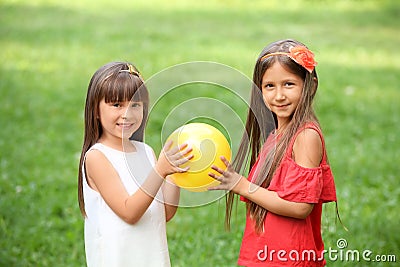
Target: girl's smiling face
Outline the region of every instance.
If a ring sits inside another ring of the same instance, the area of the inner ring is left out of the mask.
[[[114,102],[106,103],[104,99],[99,103],[99,117],[102,127],[103,132],[101,138],[103,140],[108,138],[127,139],[141,126],[143,118],[143,102],[132,102],[128,101],[118,102]]]
[[[276,115],[278,122],[278,129],[289,123],[290,120],[298,105],[302,93],[304,82],[301,77],[288,71],[276,60],[265,72],[262,79],[262,92],[264,101],[268,108]]]

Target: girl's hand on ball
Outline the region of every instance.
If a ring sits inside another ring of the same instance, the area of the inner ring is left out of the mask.
[[[175,173],[180,173],[185,172],[189,170],[188,166],[184,168],[180,168],[180,166],[186,163],[193,158],[193,154],[189,154],[192,152],[192,148],[187,145],[186,143],[179,146],[172,147],[173,143],[172,141],[168,141],[164,146],[160,153],[159,158],[155,166],[155,170],[164,178],[169,175]]]
[[[208,175],[221,183],[217,186],[208,188],[208,190],[225,190],[232,191],[236,193],[238,193],[238,189],[240,182],[245,178],[236,172],[235,172],[229,161],[223,156],[219,157],[226,167],[226,169],[224,170],[214,165],[213,164],[212,169],[219,173],[220,175],[213,173],[210,172]]]

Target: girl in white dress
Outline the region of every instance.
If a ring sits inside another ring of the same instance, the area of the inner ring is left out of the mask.
[[[161,152],[158,161],[149,145],[142,143],[148,112],[148,91],[137,69],[129,63],[119,62],[111,62],[98,69],[91,78],[88,89],[85,108],[85,128],[84,141],[79,165],[78,190],[79,205],[85,220],[84,233],[87,266],[92,267],[170,266],[166,234],[166,224],[175,214],[179,200],[179,188],[166,178],[171,173],[184,172],[189,169],[178,167],[192,158],[191,149],[186,144],[179,147],[173,147],[173,143],[167,143]]]

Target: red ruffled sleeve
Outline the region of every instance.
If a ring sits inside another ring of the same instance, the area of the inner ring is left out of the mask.
[[[325,164],[324,164],[320,167],[322,167],[323,175],[323,186],[320,198],[321,201],[325,203],[326,202],[337,201],[336,190],[336,188],[333,174],[329,165]]]
[[[287,159],[282,161],[281,167],[276,171],[276,176],[280,178],[275,180],[280,183],[276,186],[275,191],[272,185],[269,189],[277,192],[278,196],[286,200],[294,202],[319,203],[319,199],[322,189],[323,184],[322,179],[322,171],[320,168],[312,169],[303,168],[295,163],[289,159]]]
[[[286,200],[294,202],[313,203],[336,201],[336,194],[333,180],[333,176],[328,165],[321,165],[316,168],[305,168],[297,164],[290,158],[285,157],[282,161],[281,165],[277,170],[273,179],[268,189],[277,192],[278,196]]]

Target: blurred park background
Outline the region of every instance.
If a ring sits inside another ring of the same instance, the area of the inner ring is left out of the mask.
[[[176,64],[194,61],[213,61],[232,67],[251,79],[256,58],[264,46],[278,39],[293,38],[303,42],[316,54],[319,85],[315,107],[324,131],[331,165],[335,176],[340,214],[347,231],[336,221],[334,205],[327,204],[323,216],[323,234],[326,248],[338,249],[337,240],[346,240],[347,246],[340,251],[344,254],[349,250],[371,251],[370,260],[346,260],[338,254],[338,260],[327,258],[329,266],[397,266],[400,260],[399,209],[400,192],[399,179],[400,139],[400,3],[396,0],[332,0],[246,1],[242,0],[164,1],[112,1],[0,0],[0,191],[0,266],[84,266],[83,223],[77,204],[77,165],[83,137],[83,110],[88,82],[95,70],[106,62],[117,60],[133,61],[147,79]],[[224,230],[224,199],[200,207],[180,208],[173,220],[168,223],[168,240],[172,266],[235,266],[244,226],[244,204],[238,203],[230,233]],[[163,110],[180,104],[176,94],[154,111],[147,130],[148,142],[158,154],[161,145],[150,137],[159,135],[165,116]],[[224,98],[223,91],[205,89],[200,96],[217,99]],[[244,106],[228,100],[242,119],[247,114]],[[396,257],[397,262],[377,262],[376,255],[382,255],[381,260]]]

